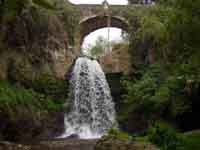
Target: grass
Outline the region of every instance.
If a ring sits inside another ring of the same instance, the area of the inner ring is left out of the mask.
[[[179,150],[200,150],[200,130],[196,130],[194,131],[188,132],[183,134],[184,146]]]

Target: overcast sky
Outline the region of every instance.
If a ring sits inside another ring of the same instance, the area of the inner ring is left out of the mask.
[[[71,2],[75,4],[100,4],[105,0],[68,0]],[[110,3],[108,4],[120,4],[124,5],[128,3],[127,0],[106,0]]]
[[[108,39],[108,28],[104,28],[97,30],[91,33],[87,36],[85,38],[82,46],[84,49],[89,47],[90,46],[95,44],[95,42],[99,36],[101,36],[107,39]],[[122,30],[118,28],[110,28],[110,36],[109,40],[112,41],[118,41],[122,40],[121,36],[121,32]]]

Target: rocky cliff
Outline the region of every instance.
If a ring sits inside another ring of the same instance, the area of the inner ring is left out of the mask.
[[[6,2],[4,3],[0,2],[0,59],[0,140],[21,141],[51,138],[59,135],[63,132],[64,124],[64,120],[62,105],[65,102],[67,93],[67,83],[63,80],[64,76],[76,55],[73,50],[69,48],[73,43],[73,34],[76,26],[72,27],[77,21],[74,16],[77,12],[67,3],[63,3],[62,0],[52,1],[60,3],[54,3],[53,8],[47,9],[41,6],[31,3],[24,3],[27,1],[16,0],[11,3]]]
[[[71,39],[73,34],[70,28],[70,23],[73,24],[73,21],[70,20],[73,14],[69,14],[69,9],[67,4],[63,4],[62,8],[59,8],[59,10],[48,10],[43,8],[30,5],[25,8],[18,14],[11,17],[7,13],[3,16],[1,20],[0,31],[2,33],[0,36],[0,79],[5,79],[11,77],[21,81],[21,78],[26,78],[30,79],[41,73],[45,73],[53,75],[59,78],[63,78],[66,71],[69,66],[70,66],[75,54],[69,48],[70,43],[69,39]],[[68,28],[67,23],[69,26]]]

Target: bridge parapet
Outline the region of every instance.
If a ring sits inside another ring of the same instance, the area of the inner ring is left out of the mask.
[[[94,16],[104,16],[108,14],[108,12],[111,16],[115,16],[122,17],[124,16],[124,11],[125,11],[129,8],[133,8],[142,7],[146,6],[142,4],[126,5],[109,5],[109,10],[105,10],[103,7],[103,5],[97,4],[80,4],[75,6],[80,10],[81,14],[81,18],[83,18],[80,20],[85,20],[87,18]]]

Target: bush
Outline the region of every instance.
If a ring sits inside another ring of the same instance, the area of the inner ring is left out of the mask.
[[[15,65],[10,67],[9,72],[8,70],[9,80],[12,81],[14,83],[18,83],[26,88],[28,88],[32,89],[37,92],[46,95],[44,96],[48,96],[55,100],[59,103],[65,103],[63,102],[67,99],[68,91],[68,84],[65,80],[59,79],[52,75],[50,72],[46,71],[42,71],[38,73],[37,73],[32,70],[33,68],[34,67],[30,66],[30,62],[24,60],[18,64]]]
[[[51,135],[57,135],[62,133],[63,127],[63,122],[60,121],[58,115],[62,115],[62,105],[57,103],[49,97],[42,94],[36,92],[31,89],[26,89],[18,85],[14,85],[6,81],[0,81],[0,130],[1,140],[10,141],[29,141],[40,138],[44,137],[46,138]]]
[[[184,145],[182,146],[180,150],[199,150],[200,148],[200,132],[199,130],[196,130],[186,133],[183,134]]]
[[[60,104],[58,104],[54,101],[48,97],[42,94],[37,93],[31,89],[26,89],[22,87],[13,85],[6,81],[0,81],[0,109],[2,113],[4,113],[8,114],[8,116],[14,119],[17,117],[15,116],[24,116],[28,115],[29,116],[33,115],[33,117],[41,117],[41,114],[45,114],[49,111],[54,111],[59,109],[63,106]]]
[[[67,100],[68,90],[68,83],[66,81],[59,79],[57,79],[53,76],[46,74],[40,74],[33,80],[31,85],[29,86],[32,88],[36,91],[40,93],[42,93],[51,97],[57,101],[65,101],[66,98]]]
[[[161,148],[163,150],[177,150],[180,145],[181,145],[182,141],[183,140],[179,137],[178,136],[175,130],[176,129],[174,129],[168,125],[162,122],[155,122],[153,126],[149,129],[148,133],[148,137],[149,141],[155,144]]]
[[[126,109],[121,113],[124,115],[136,111],[142,111],[146,118],[150,120],[156,113],[160,114],[163,109],[161,109],[165,104],[168,99],[166,100],[168,96],[168,89],[166,88],[162,88],[159,90],[161,82],[162,82],[161,77],[162,75],[161,70],[159,65],[152,65],[150,69],[144,72],[144,73],[140,80],[130,81],[127,80],[123,81],[126,88],[128,92],[124,97],[124,106]]]
[[[128,134],[128,133],[120,131],[116,129],[111,129],[108,131],[108,135],[116,137],[120,139],[130,139],[131,138]]]
[[[176,118],[184,113],[190,112],[192,108],[192,97],[198,89],[200,82],[198,65],[194,65],[197,63],[192,63],[190,64],[183,64],[171,65],[167,70],[167,66],[164,66],[156,64],[151,65],[144,69],[143,73],[140,78],[133,81],[127,80],[123,81],[125,86],[127,90],[127,94],[124,97],[124,101],[123,101],[125,109],[122,111],[122,115],[126,115],[129,113],[137,111],[142,111],[148,120],[150,120],[156,117],[164,117],[176,119]],[[124,118],[126,117],[121,117]]]

